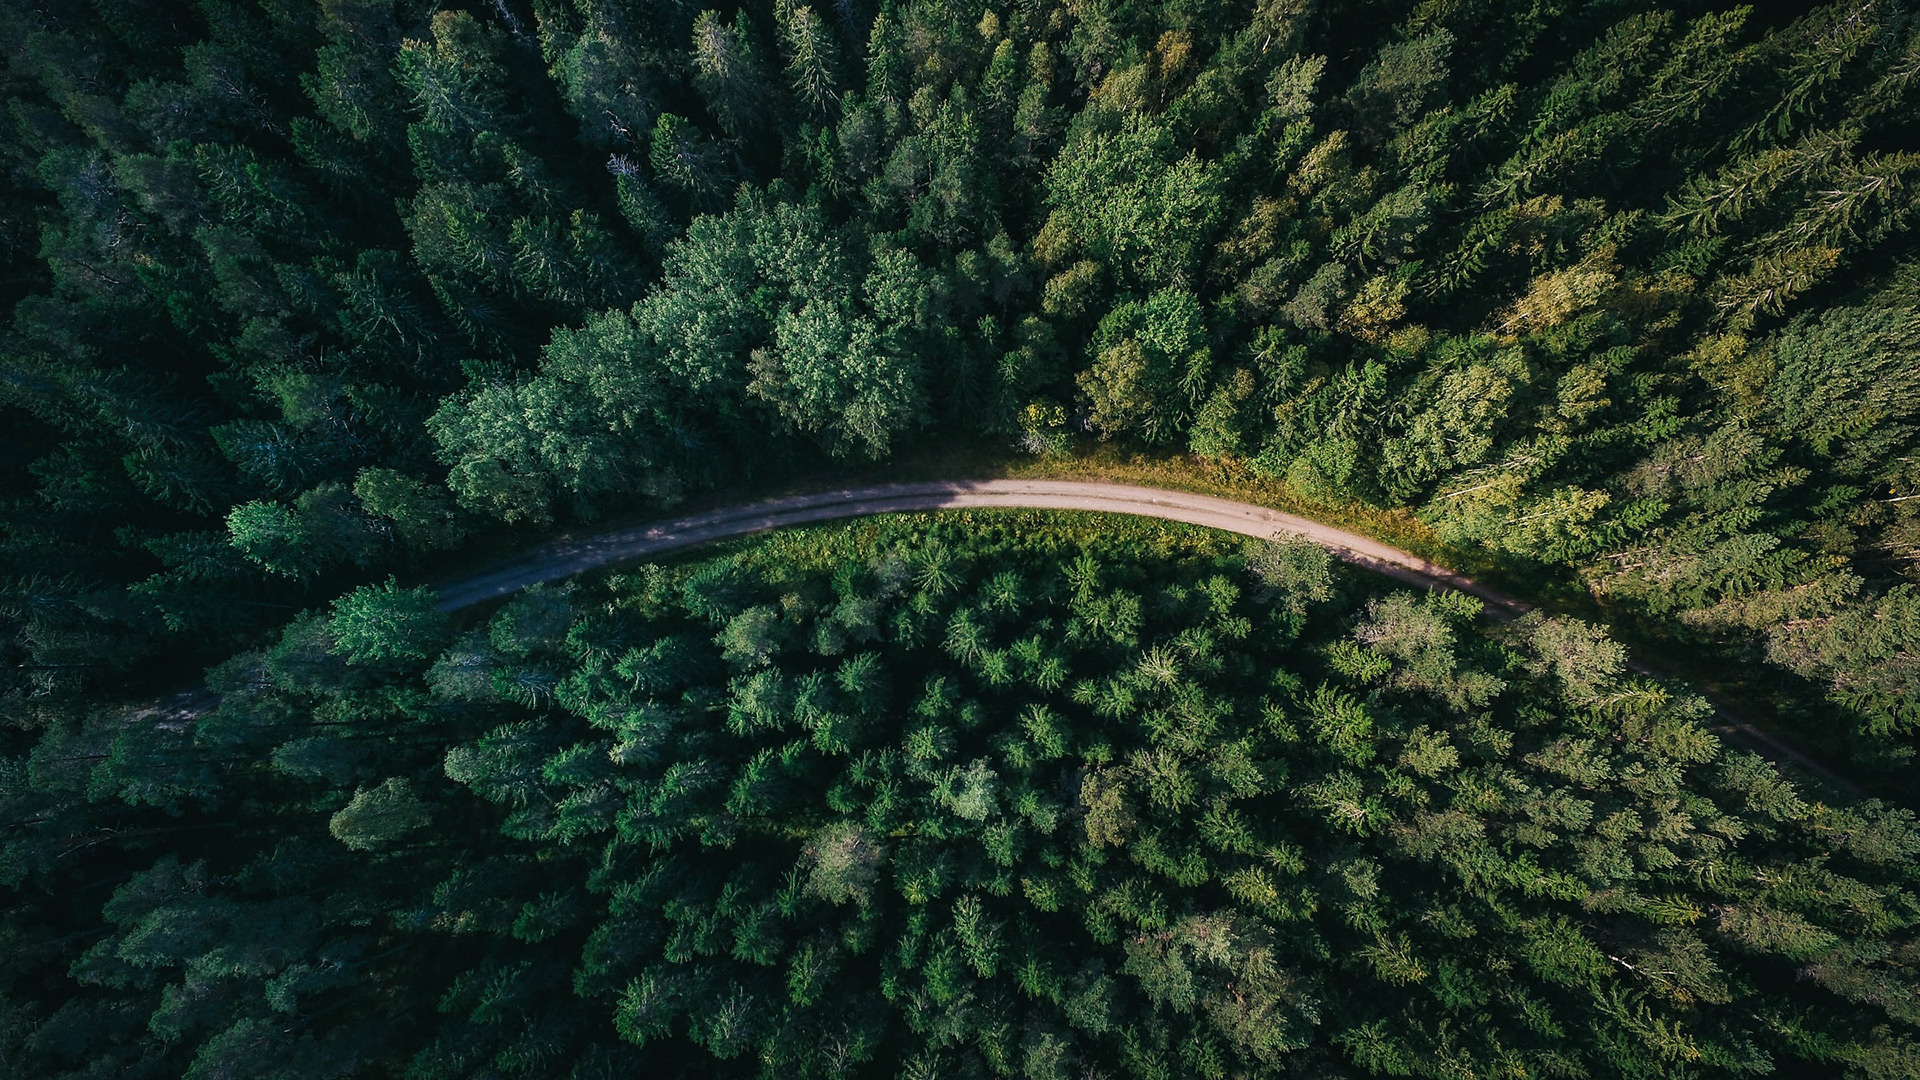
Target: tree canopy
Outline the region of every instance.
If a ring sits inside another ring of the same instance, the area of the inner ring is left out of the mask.
[[[114,0],[76,7],[17,0],[0,17],[7,48],[0,414],[8,439],[1,602],[9,696],[93,698],[149,688],[183,649],[205,663],[256,643],[291,615],[505,524],[528,530],[669,505],[702,491],[961,446],[1065,455],[1102,443],[1212,460],[1320,503],[1410,510],[1458,553],[1575,586],[1732,664],[1771,664],[1795,729],[1887,776],[1914,753],[1913,632],[1897,613],[1916,580],[1916,274],[1911,249],[1920,26],[1904,0],[1803,5],[1284,3],[754,4],[714,10],[593,0],[448,5],[382,0],[316,7],[247,0],[148,10]]]
[[[1590,623],[1536,616],[1495,630],[1467,597],[1391,590],[1306,546],[1240,542],[1178,526],[1016,512],[837,526],[736,544],[731,552],[525,593],[456,637],[408,634],[421,648],[378,650],[415,596],[372,586],[215,673],[216,706],[187,724],[130,714],[54,732],[8,773],[10,921],[7,1058],[28,1075],[211,1075],[270,1062],[286,1076],[909,1075],[1457,1076],[1464,1072],[1602,1076],[1905,1075],[1920,1067],[1914,995],[1920,826],[1907,810],[1807,791],[1709,732],[1701,700],[1626,670],[1624,651]]]
[[[1533,0],[776,0],[717,7],[636,0],[3,0],[0,13],[0,951],[0,1072],[55,1076],[909,1075],[1915,1075],[1912,810],[1799,787],[1713,738],[1698,700],[1634,673],[1600,618],[1738,690],[1754,717],[1906,804],[1920,738],[1920,102],[1920,15],[1909,0],[1774,3]],[[1492,634],[1457,599],[1396,595],[1329,572],[1318,553],[1009,517],[736,547],[726,556],[522,594],[478,624],[447,618],[418,580],[563,531],[869,468],[1128,455],[1417,536],[1433,555],[1587,620],[1540,618]]]

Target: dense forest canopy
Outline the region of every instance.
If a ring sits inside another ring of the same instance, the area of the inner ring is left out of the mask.
[[[1402,512],[1442,549],[1532,582],[1574,582],[1607,617],[1711,650],[1797,703],[1791,721],[1903,798],[1920,743],[1920,14],[1903,0],[1735,4],[1709,0],[844,0],[706,6],[681,0],[0,0],[0,1074],[83,1077],[806,1075],[1920,1076],[1919,834],[1909,811],[1797,785],[1710,735],[1699,699],[1633,674],[1606,631],[1565,617],[1487,628],[1458,597],[1414,597],[1330,572],[1323,556],[1156,527],[994,514],[811,532],[522,596],[470,623],[451,622],[413,581],[484,544],[951,448],[1070,461],[1093,446],[1216,464],[1309,506]]]
[[[1240,542],[1178,526],[979,512],[854,525],[742,544],[729,554],[525,593],[473,626],[453,626],[423,590],[368,585],[217,669],[218,706],[183,725],[104,715],[43,742],[9,796],[30,826],[9,836],[3,872],[34,886],[8,915],[0,1057],[20,1076],[476,1077],[753,1076],[1530,1076],[1553,1077],[1913,1076],[1920,1070],[1919,825],[1908,810],[1822,803],[1701,728],[1704,703],[1624,671],[1622,649],[1589,623],[1533,617],[1493,636],[1460,595],[1393,592],[1304,543]]]
[[[627,0],[138,0],[9,0],[0,10],[6,102],[0,406],[8,692],[37,701],[150,685],[186,649],[212,662],[309,606],[506,522],[526,528],[655,506],[771,472],[964,444],[1060,454],[1097,442],[1239,462],[1311,499],[1412,508],[1447,545],[1577,576],[1615,610],[1759,661],[1831,696],[1801,727],[1844,735],[1861,762],[1897,768],[1914,752],[1920,702],[1920,267],[1913,254],[1920,20],[1897,0],[1805,4],[1327,0],[1231,2],[844,0],[718,8]]]

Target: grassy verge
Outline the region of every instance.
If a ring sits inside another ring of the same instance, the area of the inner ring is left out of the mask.
[[[972,508],[951,510],[905,512],[800,526],[732,539],[681,552],[660,561],[664,565],[738,555],[750,562],[791,566],[806,572],[825,571],[893,549],[913,550],[931,541],[944,544],[960,555],[992,559],[1012,551],[1054,557],[1086,550],[1105,560],[1129,564],[1181,559],[1215,559],[1239,556],[1248,541],[1241,536],[1174,521],[1113,515],[1098,512],[1005,508]]]

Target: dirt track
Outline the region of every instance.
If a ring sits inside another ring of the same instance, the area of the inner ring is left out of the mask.
[[[1342,560],[1420,587],[1453,589],[1483,599],[1495,618],[1513,618],[1531,607],[1464,576],[1364,536],[1301,517],[1237,501],[1168,490],[1090,481],[985,480],[981,481],[891,484],[828,491],[715,510],[664,522],[546,544],[492,570],[439,586],[442,610],[458,611],[535,585],[617,563],[650,558],[707,542],[809,523],[887,513],[966,508],[1018,508],[1110,512],[1170,520],[1262,538],[1297,535],[1321,545]],[[1784,743],[1718,709],[1716,730],[1772,757],[1790,760],[1846,788],[1852,785]],[[1637,660],[1631,668],[1647,675],[1656,671]]]
[[[710,541],[813,522],[897,512],[978,507],[1019,508],[1110,512],[1171,520],[1262,538],[1291,534],[1311,539],[1345,561],[1424,587],[1446,587],[1478,596],[1503,613],[1518,614],[1527,606],[1452,571],[1366,537],[1300,517],[1241,502],[1174,491],[1119,484],[1073,481],[992,480],[972,482],[894,484],[821,492],[717,510],[660,523],[545,545],[486,573],[441,586],[442,609],[452,611],[601,566],[655,556]]]

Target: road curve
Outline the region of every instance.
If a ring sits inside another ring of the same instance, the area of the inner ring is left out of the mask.
[[[1170,520],[1261,538],[1295,535],[1319,544],[1344,561],[1423,587],[1445,587],[1477,596],[1505,615],[1522,614],[1528,606],[1455,572],[1362,535],[1248,503],[1176,491],[1121,484],[1084,481],[988,480],[978,481],[890,484],[820,492],[719,509],[673,520],[544,545],[480,575],[439,586],[442,610],[456,611],[542,583],[611,564],[652,557],[712,541],[813,522],[889,513],[967,508],[1013,508],[1108,512]]]
[[[1453,589],[1482,599],[1493,617],[1510,620],[1532,607],[1465,576],[1365,536],[1308,519],[1243,502],[1164,489],[1092,481],[996,480],[885,484],[825,491],[724,508],[653,524],[547,543],[481,574],[438,585],[441,610],[454,613],[544,582],[619,563],[650,558],[709,542],[804,524],[889,513],[971,508],[1017,508],[1117,513],[1175,521],[1266,539],[1296,535],[1318,544],[1343,561],[1420,587]],[[1857,791],[1853,785],[1790,746],[1726,712],[1716,704],[1716,730],[1774,758],[1790,760],[1844,788]],[[1658,673],[1637,659],[1629,665],[1642,675]]]

